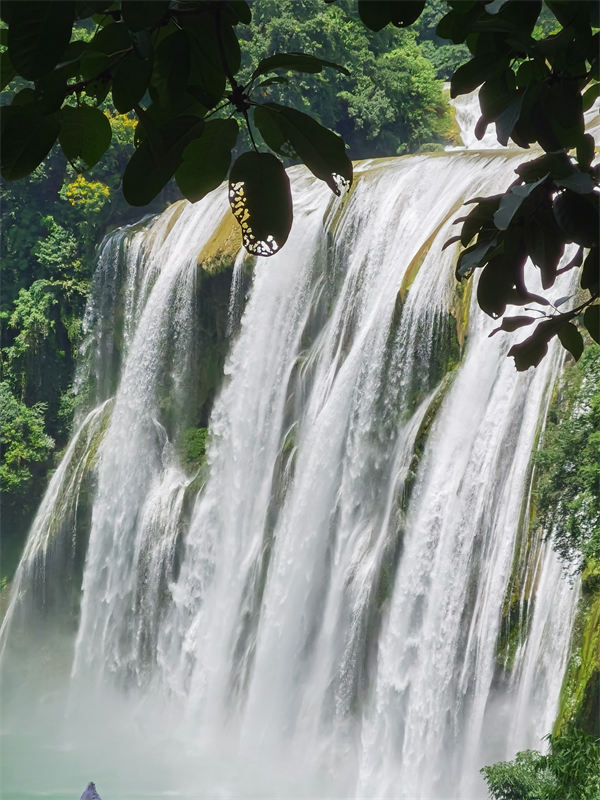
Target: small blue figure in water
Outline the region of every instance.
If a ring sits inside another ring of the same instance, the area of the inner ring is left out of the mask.
[[[92,782],[90,782],[79,800],[101,800],[98,794],[97,795],[95,784]]]

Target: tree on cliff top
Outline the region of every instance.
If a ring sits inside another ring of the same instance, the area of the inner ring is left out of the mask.
[[[326,70],[348,75],[349,70],[329,60],[304,53],[274,53],[260,60],[248,79],[241,80],[240,32],[251,22],[251,5],[243,0],[144,0],[55,2],[5,0],[0,13],[7,26],[2,32],[1,89],[17,78],[22,87],[2,111],[1,175],[8,180],[23,178],[38,166],[57,139],[68,161],[82,171],[97,163],[111,144],[111,127],[99,106],[110,91],[117,110],[137,115],[136,148],[123,172],[123,191],[130,204],[146,206],[173,176],[185,197],[195,202],[229,176],[230,203],[248,252],[268,257],[284,245],[291,227],[293,212],[289,183],[281,157],[300,160],[338,195],[352,182],[352,166],[342,138],[302,111],[268,100],[268,87],[285,85],[288,73],[316,74]],[[510,349],[519,371],[539,363],[555,335],[577,360],[585,343],[574,321],[581,321],[593,338],[600,341],[598,195],[599,166],[594,166],[594,139],[584,131],[584,114],[599,94],[599,5],[591,0],[545,0],[556,24],[552,33],[535,28],[542,9],[542,0],[447,0],[447,12],[436,26],[437,36],[469,51],[469,59],[452,73],[452,97],[480,88],[481,117],[475,131],[480,138],[492,122],[501,144],[540,145],[542,153],[518,166],[516,179],[503,194],[473,200],[456,240],[464,248],[458,258],[456,276],[463,280],[482,269],[476,296],[483,311],[503,321],[497,330],[511,331],[535,324],[533,335]],[[371,31],[410,26],[420,18],[426,0],[358,0],[358,16]],[[543,288],[550,291],[561,272],[580,267],[581,294],[553,300],[532,293],[525,284],[524,267],[528,256],[540,270]],[[96,27],[90,41],[72,41],[73,23],[90,19]],[[231,161],[241,125],[247,130],[253,148]],[[504,316],[508,305],[539,307],[518,316]],[[574,243],[576,252],[567,264],[563,264],[566,245]]]

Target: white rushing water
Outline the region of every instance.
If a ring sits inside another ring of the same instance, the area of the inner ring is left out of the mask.
[[[552,549],[536,538],[520,570],[536,571],[536,580],[523,581],[528,623],[509,671],[501,666],[502,611],[516,555],[527,532],[530,460],[563,356],[554,349],[538,369],[518,375],[506,353],[514,337],[487,336],[494,325],[454,283],[455,248],[440,249],[465,198],[500,190],[511,180],[514,153],[425,155],[359,164],[354,189],[340,201],[302,169],[292,169],[295,223],[284,252],[255,264],[252,286],[226,359],[225,377],[212,409],[206,471],[195,481],[182,467],[177,442],[194,417],[198,394],[200,254],[228,211],[223,188],[194,206],[175,206],[153,222],[113,234],[103,246],[86,321],[89,339],[78,385],[88,387],[91,406],[53,478],[31,532],[2,631],[4,797],[73,796],[92,778],[106,800],[140,797],[341,797],[446,800],[485,797],[478,768],[527,747],[540,747],[556,712],[577,593],[562,581]],[[74,588],[68,604],[51,601],[67,585]],[[86,484],[85,513],[74,510]],[[240,257],[232,304],[239,302]]]

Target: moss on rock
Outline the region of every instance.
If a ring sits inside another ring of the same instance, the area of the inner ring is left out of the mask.
[[[205,462],[208,434],[208,429],[205,427],[191,427],[183,431],[178,443],[178,451],[181,462],[188,473],[196,473]]]
[[[241,238],[236,220],[228,210],[223,217],[209,240],[202,249],[197,258],[197,263],[205,272],[213,274],[232,268],[241,248]]]
[[[594,736],[600,736],[600,565],[595,561],[587,564],[582,577],[582,594],[573,629],[571,652],[561,692],[558,715],[555,724],[554,733],[561,733],[570,722]]]

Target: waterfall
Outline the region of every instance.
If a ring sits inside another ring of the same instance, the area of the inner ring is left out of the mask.
[[[552,549],[527,529],[532,455],[563,358],[553,347],[538,369],[519,375],[506,353],[514,337],[488,336],[495,323],[480,312],[468,288],[454,284],[455,247],[441,250],[464,199],[504,189],[521,155],[508,151],[420,155],[359,163],[352,192],[339,200],[302,168],[291,169],[295,222],[285,250],[269,259],[234,258],[224,374],[210,415],[206,465],[195,476],[186,471],[178,444],[203,401],[201,363],[210,354],[202,301],[209,257],[230,223],[224,187],[194,205],[179,203],[157,218],[111,234],[102,247],[85,323],[87,333],[76,385],[88,404],[36,517],[13,587],[11,604],[2,626],[4,797],[73,796],[92,778],[105,797],[233,797],[484,798],[479,767],[526,747],[540,748],[555,716],[578,592],[563,582]],[[505,598],[519,570],[532,575],[519,589],[528,619],[509,669],[500,648]]]

